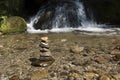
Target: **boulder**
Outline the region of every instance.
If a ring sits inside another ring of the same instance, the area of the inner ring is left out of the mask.
[[[20,17],[16,16],[12,16],[14,17],[10,17],[2,20],[0,30],[2,33],[12,33],[25,32],[27,28],[27,25],[24,19]]]

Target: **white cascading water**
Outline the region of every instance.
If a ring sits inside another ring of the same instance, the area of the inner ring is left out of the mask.
[[[107,25],[99,25],[93,20],[88,20],[85,12],[84,7],[81,1],[77,0],[71,0],[67,2],[69,3],[64,2],[66,0],[63,0],[63,2],[62,1],[57,3],[61,3],[61,4],[54,7],[54,11],[55,9],[53,19],[50,21],[52,24],[51,23],[52,29],[44,29],[46,30],[36,29],[34,28],[34,24],[36,24],[41,17],[42,13],[43,15],[46,10],[46,8],[44,8],[40,9],[36,15],[30,19],[30,23],[28,23],[28,27],[27,31],[30,33],[40,33],[55,32],[65,32],[77,30],[82,31],[86,31],[99,32],[114,31],[113,29],[105,29],[101,28],[104,26],[104,27]],[[71,5],[72,3],[72,8],[68,5]]]

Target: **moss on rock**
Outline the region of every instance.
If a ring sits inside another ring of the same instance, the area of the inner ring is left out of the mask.
[[[8,17],[10,18],[5,19],[1,22],[1,26],[0,29],[2,33],[11,33],[24,32],[26,31],[27,27],[26,21],[22,18],[20,17],[14,16],[12,17]]]

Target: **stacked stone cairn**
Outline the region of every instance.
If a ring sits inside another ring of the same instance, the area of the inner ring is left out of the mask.
[[[41,37],[40,46],[39,44],[40,50],[40,52],[43,54],[40,54],[40,57],[47,57],[51,56],[51,53],[49,49],[48,41],[48,37]]]
[[[40,46],[39,44],[41,55],[40,53],[40,58],[35,61],[34,64],[35,66],[46,67],[51,65],[55,60],[52,56],[51,52],[49,48],[48,41],[48,37],[41,37]]]

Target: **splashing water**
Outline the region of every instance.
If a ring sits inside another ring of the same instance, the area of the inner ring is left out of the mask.
[[[120,29],[116,28],[116,29],[111,28],[113,29],[108,28],[110,29],[102,28],[104,27],[108,27],[105,25],[99,25],[92,19],[93,20],[88,20],[86,15],[84,7],[81,1],[77,0],[60,0],[62,1],[58,0],[58,1],[56,0],[56,5],[53,6],[52,3],[51,3],[46,6],[41,7],[37,14],[33,17],[30,19],[30,23],[28,23],[28,27],[27,31],[30,33],[40,33],[57,32],[67,32],[76,30],[83,31],[100,32],[104,32],[113,31],[111,32],[118,30],[116,31],[120,31]],[[35,26],[39,21],[39,20],[43,20],[41,19],[42,17],[45,13],[47,13],[52,17],[49,17],[46,21],[46,22],[41,23],[40,27],[36,29]],[[41,29],[41,27],[45,27],[45,29]],[[52,16],[51,14],[52,12]]]

